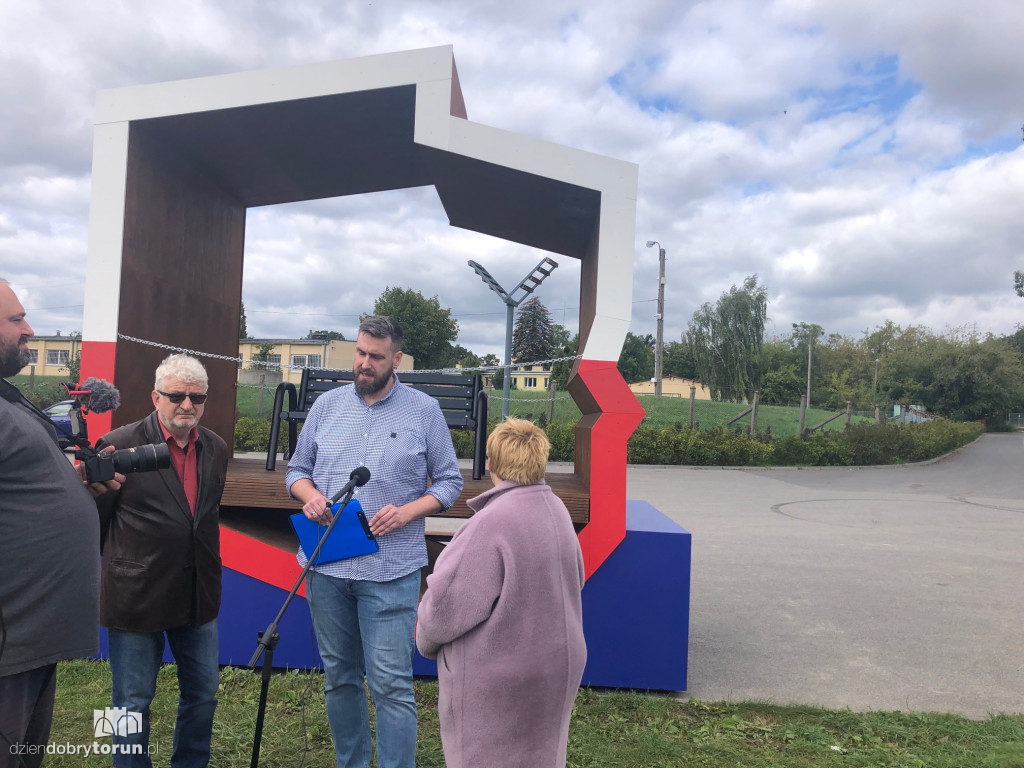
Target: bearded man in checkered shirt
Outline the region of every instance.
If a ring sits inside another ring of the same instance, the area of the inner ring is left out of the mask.
[[[436,399],[402,384],[394,371],[402,358],[402,327],[392,317],[372,316],[360,323],[353,366],[355,383],[320,394],[308,413],[285,478],[290,495],[302,502],[306,518],[327,524],[331,518],[329,498],[344,485],[354,467],[367,467],[371,479],[355,492],[380,547],[375,553],[314,566],[307,577],[307,597],[325,671],[326,706],[339,768],[368,768],[372,750],[365,682],[375,703],[377,764],[380,768],[414,768],[416,743],[416,710],[412,682],[415,619],[420,587],[420,569],[427,564],[424,517],[444,512],[460,497],[462,480],[448,426]],[[306,565],[300,548],[299,562]]]

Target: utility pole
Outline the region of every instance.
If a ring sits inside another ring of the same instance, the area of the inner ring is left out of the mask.
[[[794,331],[801,331],[806,333],[808,349],[807,379],[806,400],[806,406],[808,409],[811,405],[812,356],[812,352],[814,340],[823,333],[823,328],[816,323],[792,323]]]
[[[659,252],[659,274],[656,325],[655,370],[655,386],[654,393],[657,397],[662,395],[663,368],[663,355],[664,347],[663,336],[664,314],[665,310],[664,303],[665,275],[666,256],[665,250],[658,241],[647,241],[646,246],[650,248],[657,244]]]

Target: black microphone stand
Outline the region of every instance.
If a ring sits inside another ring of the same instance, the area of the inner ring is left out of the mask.
[[[251,768],[258,768],[259,757],[272,667],[273,652],[280,638],[277,631],[279,623],[304,580],[311,566],[315,563],[324,544],[345,507],[351,499],[356,486],[354,484],[342,498],[341,503],[313,553],[307,557],[307,562],[276,616],[264,631],[258,633],[258,645],[247,667],[254,670],[262,654],[263,658],[260,695],[257,714],[251,763]]]

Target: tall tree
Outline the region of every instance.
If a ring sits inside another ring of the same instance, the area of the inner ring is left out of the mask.
[[[1014,284],[1015,290],[1018,296],[1024,298],[1024,271],[1015,271],[1014,276]]]
[[[782,405],[797,405],[805,383],[803,376],[802,357],[799,351],[792,347],[790,339],[786,338],[765,342],[762,347],[758,367],[761,372],[759,384],[761,402],[765,404]]]
[[[793,323],[792,343],[796,346],[802,347],[806,352],[806,363],[805,367],[806,377],[806,407],[811,407],[812,396],[813,349],[816,342],[824,334],[824,329],[817,323]]]
[[[738,400],[744,398],[752,398],[758,376],[757,363],[763,340],[768,299],[766,288],[758,285],[756,274],[746,277],[741,288],[734,286],[720,297],[715,306],[707,302],[695,312],[688,326],[686,338],[692,354],[698,377],[718,399]]]
[[[556,356],[552,338],[553,328],[550,313],[538,297],[533,296],[519,307],[513,330],[512,361],[518,363],[525,363],[550,359]]]
[[[262,365],[254,365],[253,368],[258,370],[273,371],[280,371],[279,365],[270,365],[271,357],[275,348],[274,342],[264,342],[259,344],[256,352],[252,354],[252,361],[256,363],[262,363]]]
[[[481,364],[481,358],[468,349],[458,343],[451,346],[449,355],[443,367],[450,368],[455,368],[458,364],[465,368],[478,368]]]
[[[316,330],[310,329],[305,338],[307,339],[314,340],[312,339],[329,341],[338,340],[345,340],[345,336],[340,331],[326,330]]]
[[[573,357],[578,353],[579,339],[579,333],[574,334],[570,337],[569,330],[560,324],[554,324],[552,335],[555,357]],[[571,358],[552,363],[551,374],[557,389],[564,391],[567,387],[567,383],[575,361]]]
[[[245,310],[244,301],[242,301],[240,310],[239,339],[246,339],[250,338],[247,331],[247,319]]]
[[[626,382],[631,383],[649,380],[654,376],[654,354],[655,338],[649,334],[641,337],[628,332],[617,365],[618,369]]]
[[[417,291],[388,286],[374,304],[374,314],[394,317],[402,326],[404,334],[403,351],[414,357],[418,369],[433,369],[444,368],[451,354],[452,342],[457,338],[459,328],[457,320],[452,317],[450,309],[442,308],[436,295],[428,299]]]
[[[689,345],[683,342],[673,341],[665,345],[663,356],[663,375],[686,379],[695,379],[697,375],[695,362]]]
[[[1003,421],[1008,410],[1019,407],[1024,400],[1024,366],[1016,350],[1005,340],[989,335],[984,337],[969,329],[955,329],[942,336],[927,333],[915,348],[905,347],[893,354],[886,362],[886,374],[879,387],[898,403],[923,405],[928,411],[959,420],[985,419]]]

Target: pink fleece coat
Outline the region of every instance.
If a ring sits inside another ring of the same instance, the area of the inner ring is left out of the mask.
[[[438,559],[419,607],[416,641],[421,654],[438,660],[440,729],[447,768],[488,768],[493,766],[533,768],[564,767],[570,718],[586,659],[581,603],[584,572],[580,547],[567,509],[546,484],[522,485],[506,481],[468,502],[476,514],[460,528]]]

